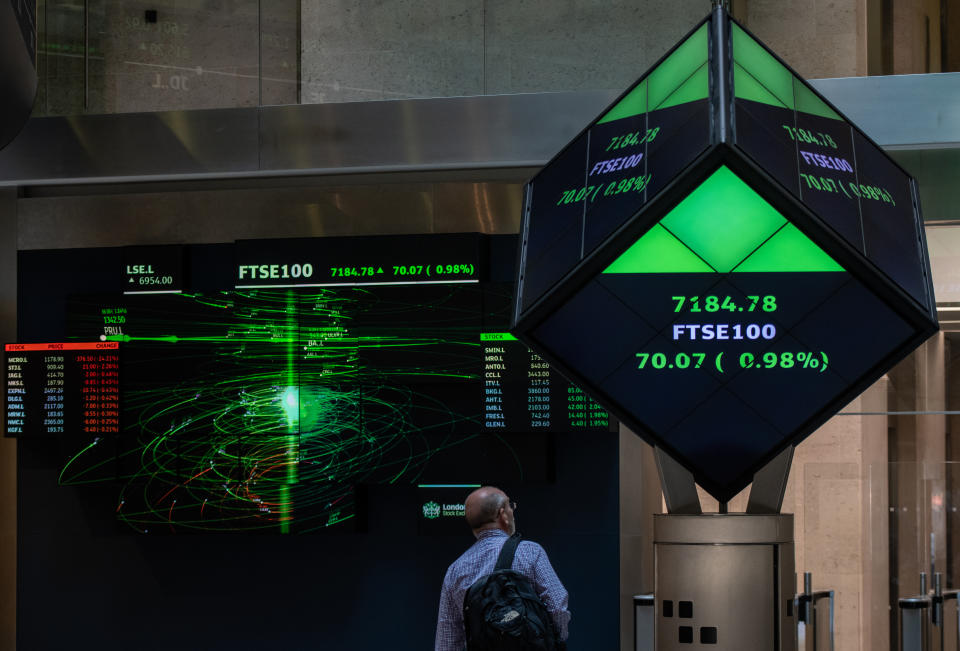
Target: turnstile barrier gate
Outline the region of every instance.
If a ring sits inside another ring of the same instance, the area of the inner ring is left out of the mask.
[[[934,576],[934,588],[928,592],[926,572],[920,575],[920,594],[898,599],[900,628],[899,643],[899,651],[958,651],[960,647],[960,602],[958,598],[960,590],[944,590],[942,574],[938,572]]]
[[[817,591],[812,591],[812,574],[808,572],[804,574],[804,591],[795,597],[794,602],[797,618],[797,646],[800,651],[834,651],[834,630],[835,594],[833,590]]]

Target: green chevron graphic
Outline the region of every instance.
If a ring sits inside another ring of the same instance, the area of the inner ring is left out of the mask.
[[[751,36],[738,26],[732,24],[733,57],[735,65],[734,70],[734,92],[736,97],[764,103],[771,105],[838,120],[842,118]]]
[[[730,170],[723,165],[603,271],[603,273],[628,273],[785,272],[845,271],[842,267]]]
[[[598,120],[597,125],[646,113],[649,110],[661,109],[707,98],[709,93],[707,62],[708,58],[708,27],[705,23],[685,41],[640,83]]]
[[[679,273],[714,272],[712,268],[678,239],[659,224],[657,224],[634,244],[602,273]]]

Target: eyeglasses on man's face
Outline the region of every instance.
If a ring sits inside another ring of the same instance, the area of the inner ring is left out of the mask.
[[[505,510],[509,505],[511,511],[515,512],[518,508],[518,504],[516,501],[508,500],[498,509],[497,515],[492,522],[495,522],[500,515],[500,512]]]

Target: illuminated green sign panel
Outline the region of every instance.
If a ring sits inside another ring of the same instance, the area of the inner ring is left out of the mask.
[[[786,446],[800,441],[938,328],[915,182],[871,141],[751,35],[721,11],[716,11],[585,129],[527,185],[513,331],[638,433],[688,467],[702,486],[719,499],[726,500],[751,482],[753,474]]]

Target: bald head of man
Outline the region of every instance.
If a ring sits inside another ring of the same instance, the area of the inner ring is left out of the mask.
[[[479,535],[483,531],[493,529],[500,529],[512,536],[516,530],[513,506],[508,496],[500,489],[490,486],[486,486],[473,491],[467,498],[465,502],[465,517],[475,536]]]

